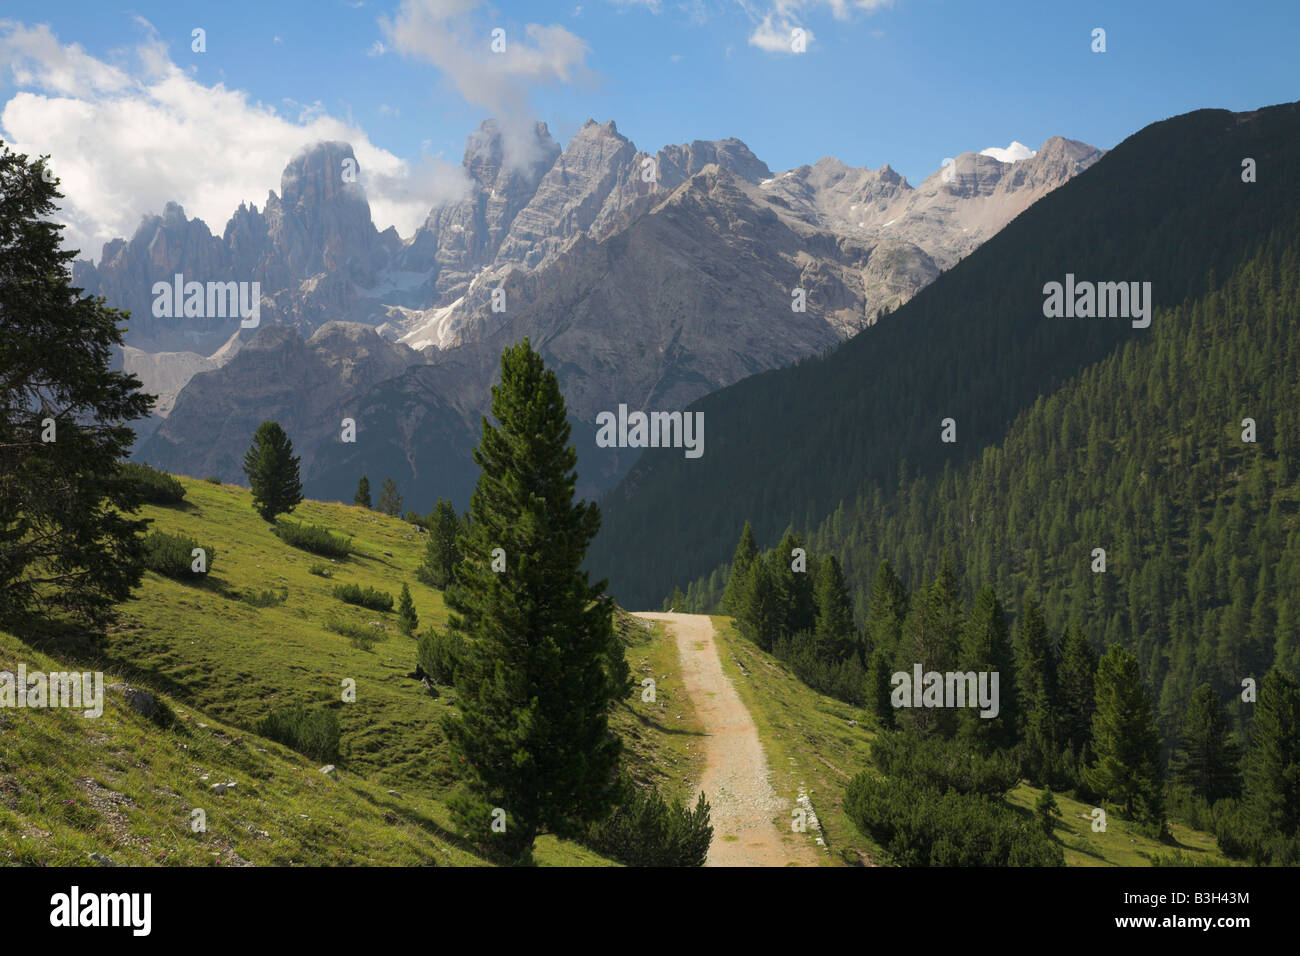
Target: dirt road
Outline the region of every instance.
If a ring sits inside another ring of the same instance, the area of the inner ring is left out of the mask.
[[[714,835],[706,866],[752,866],[819,865],[819,859],[805,836],[789,829],[792,802],[776,795],[769,782],[767,762],[754,721],[729,679],[724,675],[714,639],[712,622],[707,615],[644,612],[634,615],[642,619],[666,622],[676,639],[685,689],[694,704],[706,734],[705,767],[700,785],[710,803]],[[784,820],[784,830],[773,820]]]

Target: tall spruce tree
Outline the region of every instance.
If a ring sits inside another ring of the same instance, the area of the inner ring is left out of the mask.
[[[269,420],[262,423],[255,434],[252,445],[244,458],[244,470],[249,480],[253,495],[253,506],[265,521],[273,522],[278,514],[290,512],[302,501],[302,489],[299,477],[299,458],[293,455],[290,440],[279,424]]]
[[[368,509],[372,507],[371,493],[370,484],[366,475],[364,473],[359,480],[357,491],[354,496],[354,505],[361,506]]]
[[[403,498],[398,492],[397,485],[391,477],[386,477],[381,487],[381,492],[377,504],[376,510],[391,516],[400,515]]]
[[[1096,701],[1092,735],[1092,747],[1097,759],[1084,771],[1087,784],[1103,799],[1121,808],[1127,817],[1155,827],[1164,827],[1163,773],[1160,758],[1160,740],[1153,709],[1136,658],[1117,642],[1100,659],[1096,676]]]
[[[723,598],[723,607],[726,612],[734,616],[737,612],[742,598],[741,591],[750,567],[758,554],[751,523],[746,520],[732,561],[726,589]]]
[[[1180,747],[1173,757],[1173,780],[1211,804],[1221,799],[1239,796],[1241,788],[1239,748],[1231,736],[1225,711],[1218,701],[1210,684],[1203,682],[1192,695],[1183,717]]]
[[[58,179],[48,175],[47,161],[13,153],[0,141],[0,552],[0,620],[63,609],[96,627],[108,621],[114,604],[127,598],[142,577],[141,533],[147,522],[127,516],[141,503],[137,485],[120,474],[118,466],[135,440],[129,422],[147,416],[155,398],[141,393],[137,377],[110,370],[115,348],[122,346],[126,314],[106,307],[102,298],[83,297],[71,284],[70,266],[77,252],[61,250],[57,217]]]
[[[1265,842],[1276,837],[1291,841],[1300,835],[1300,690],[1294,677],[1275,666],[1265,676],[1260,685],[1250,737],[1250,745],[1244,761],[1245,792],[1243,801],[1246,818]]]
[[[444,588],[455,579],[455,568],[460,559],[460,551],[457,543],[462,531],[462,524],[455,511],[451,501],[439,498],[430,516],[428,537],[424,558],[417,577],[435,587]]]
[[[814,647],[816,655],[820,660],[838,663],[849,660],[856,652],[858,643],[854,625],[853,610],[839,562],[833,555],[820,559],[814,591],[815,611]]]
[[[609,710],[632,686],[613,623],[611,602],[604,595],[605,581],[592,585],[581,568],[587,546],[599,529],[600,513],[595,503],[574,503],[577,455],[571,444],[563,397],[554,375],[525,339],[502,354],[500,383],[492,388],[494,425],[484,418],[482,439],[473,457],[482,470],[471,500],[471,525],[461,544],[464,557],[445,599],[452,612],[448,627],[466,642],[455,673],[461,717],[448,717],[443,724],[465,785],[452,804],[458,820],[479,842],[495,846],[509,858],[526,863],[538,832],[575,836],[608,811],[615,797],[620,740],[609,728]]]
[[[801,536],[790,527],[785,533],[777,548],[767,554],[774,587],[776,607],[776,634],[787,638],[802,631],[812,632],[815,626],[814,580],[816,572],[814,560]]]
[[[884,729],[893,729],[896,725],[896,716],[891,700],[892,684],[903,625],[908,613],[908,593],[886,559],[879,564],[870,595],[863,636],[863,655],[867,662],[866,694],[868,707],[875,715]]]
[[[400,593],[398,609],[398,617],[399,627],[403,634],[412,635],[418,627],[419,620],[407,582],[403,582],[402,588]]]
[[[962,618],[958,592],[951,562],[945,557],[935,578],[911,604],[903,629],[897,658],[901,670],[911,675],[915,665],[920,665],[922,672],[946,672],[954,669],[957,662],[961,636]],[[957,715],[949,708],[913,708],[896,712],[896,719],[900,726],[913,728],[923,734],[950,737],[957,731]]]
[[[902,627],[908,612],[908,592],[886,559],[879,564],[870,595],[864,635],[865,649],[873,654],[877,651],[884,653],[887,664],[897,663],[894,658],[901,637]]]
[[[1074,770],[1076,777],[1081,767],[1090,762],[1092,757],[1089,745],[1096,699],[1095,684],[1097,657],[1082,630],[1074,628],[1067,633],[1062,649],[1058,676],[1060,729],[1062,741],[1073,757],[1075,764]]]
[[[872,652],[867,669],[866,686],[867,705],[877,718],[882,729],[894,729],[897,724],[895,710],[892,704],[892,675],[894,671],[886,652],[881,648]]]
[[[998,673],[998,715],[990,718],[980,716],[980,708],[968,708],[960,712],[960,735],[985,754],[993,749],[1015,745],[1018,720],[1015,669],[1008,625],[1005,612],[991,587],[984,587],[977,595],[973,609],[963,628],[959,662],[962,671]]]
[[[783,619],[785,609],[781,602],[769,554],[760,556],[752,562],[741,586],[739,597],[740,604],[736,616],[737,624],[743,636],[764,650],[771,651],[781,634],[779,622]]]
[[[1060,750],[1058,729],[1059,725],[1057,664],[1054,649],[1042,614],[1037,604],[1031,601],[1026,604],[1016,625],[1013,641],[1015,660],[1022,755],[1022,765],[1028,778],[1034,782],[1056,782]]]

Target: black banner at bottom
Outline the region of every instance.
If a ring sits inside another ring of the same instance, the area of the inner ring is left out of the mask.
[[[681,870],[617,869],[153,869],[109,868],[0,870],[0,893],[12,942],[43,935],[112,938],[127,944],[211,939],[310,942],[370,941],[394,931],[488,933],[495,939],[515,931],[536,943],[604,925],[636,927],[663,940],[718,936],[729,941],[769,935],[781,921],[807,928],[807,921],[869,939],[913,941],[917,946],[969,930],[976,941],[1048,924],[1055,939],[1137,938],[1183,940],[1195,933],[1217,945],[1230,945],[1255,929],[1279,933],[1290,921],[1283,907],[1293,907],[1293,873],[1286,870],[1242,868],[1012,870],[964,869]]]

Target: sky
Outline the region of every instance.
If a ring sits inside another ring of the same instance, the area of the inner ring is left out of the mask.
[[[1064,136],[1108,149],[1149,123],[1202,107],[1246,110],[1300,98],[1300,0],[1120,0],[1111,3],[1062,0],[539,0],[221,0],[215,3],[168,0],[6,0],[0,15],[0,137],[19,153],[47,154],[62,183],[67,242],[97,259],[103,241],[131,234],[141,218],[174,199],[218,233],[242,200],[262,205],[294,152],[319,139],[346,139],[356,150],[376,224],[409,237],[436,201],[455,198],[466,188],[459,167],[466,137],[486,116],[499,117],[509,131],[543,120],[563,145],[587,118],[616,121],[619,131],[646,152],[695,139],[740,138],[775,171],[834,156],[854,166],[892,166],[915,186],[953,155]],[[1105,30],[1105,52],[1093,51],[1097,29]]]

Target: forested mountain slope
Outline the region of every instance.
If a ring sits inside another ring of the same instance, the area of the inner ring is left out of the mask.
[[[1176,738],[1177,719],[1195,688],[1206,680],[1239,716],[1241,680],[1260,677],[1275,661],[1293,673],[1300,669],[1300,249],[1300,240],[1275,238],[1221,287],[1195,301],[1155,316],[1149,339],[1132,341],[1017,417],[1003,440],[966,465],[869,492],[836,509],[808,538],[811,550],[837,555],[861,613],[880,560],[887,559],[913,590],[950,555],[968,594],[991,584],[1013,611],[1031,600],[1041,604],[1054,633],[1078,629],[1098,648],[1118,641],[1134,650],[1155,693],[1166,741]],[[717,600],[707,580],[692,586],[685,607]],[[1097,547],[1105,550],[1105,572],[1097,571]]]
[[[1145,330],[1122,318],[1044,318],[1044,284],[1074,274],[1080,281],[1151,282],[1155,307],[1163,311],[1200,297],[1256,255],[1270,236],[1290,235],[1300,214],[1300,103],[1245,113],[1206,109],[1151,125],[1120,144],[1089,170],[1052,192],[898,311],[827,356],[753,377],[694,403],[708,422],[708,452],[698,460],[650,450],[604,503],[605,525],[591,552],[591,565],[627,606],[657,605],[673,585],[710,572],[727,559],[744,520],[750,519],[761,544],[773,543],[785,526],[815,527],[844,503],[921,477],[939,481],[944,472],[979,460],[990,445],[1003,440],[1012,421],[1128,340],[1150,343],[1162,334],[1160,316]],[[1200,383],[1180,370],[1164,386],[1166,397],[1194,399]],[[1091,420],[1072,426],[1053,420],[1051,428],[1087,438]],[[957,442],[940,442],[940,422],[955,418]],[[1018,507],[1035,510],[1049,485],[1039,485]],[[1243,181],[1243,160],[1254,160],[1258,181]],[[1128,411],[1147,419],[1159,409],[1152,403]],[[1097,423],[1096,443],[1117,440]],[[1217,421],[1226,440],[1232,420]]]

